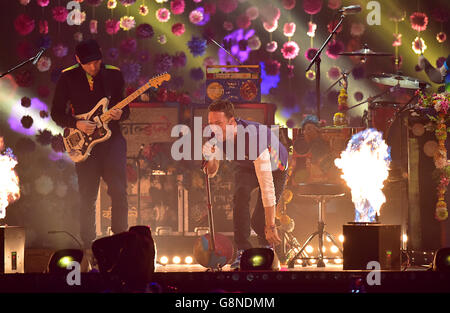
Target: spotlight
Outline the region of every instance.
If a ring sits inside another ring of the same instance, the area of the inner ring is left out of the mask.
[[[160,263],[163,265],[167,265],[169,261],[168,257],[166,256],[162,256],[160,259]]]
[[[447,248],[442,248],[438,250],[435,254],[433,262],[433,270],[436,271],[441,271],[450,272],[450,247],[445,247]]]
[[[342,264],[342,259],[338,258],[333,261],[337,264]]]
[[[58,250],[52,255],[48,264],[47,271],[49,273],[55,273],[59,274],[68,272],[67,266],[71,264],[73,261],[77,262],[81,264],[83,257],[83,251],[78,249],[65,249],[63,250]]]
[[[185,263],[188,264],[192,264],[193,262],[193,258],[191,256],[187,256],[185,259]]]
[[[314,250],[312,246],[308,245],[307,247],[306,245],[305,251],[309,254],[311,254]]]
[[[334,244],[330,249],[332,253],[337,253],[339,251],[338,246],[337,248]]]
[[[240,270],[271,270],[274,259],[274,253],[272,249],[266,248],[252,248],[244,251],[241,257],[240,266]]]
[[[342,243],[344,242],[344,237],[342,234],[338,236],[338,240]]]
[[[172,262],[175,264],[180,264],[181,262],[181,258],[179,256],[175,256],[174,258],[173,256]]]

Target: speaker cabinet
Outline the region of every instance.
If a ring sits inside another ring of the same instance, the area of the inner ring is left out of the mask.
[[[11,226],[0,226],[0,256],[2,261],[0,267],[0,273],[24,273],[24,261],[25,239],[25,230],[23,227]]]

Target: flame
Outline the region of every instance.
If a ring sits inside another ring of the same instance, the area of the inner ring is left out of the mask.
[[[348,143],[346,150],[341,153],[341,157],[335,160],[336,165],[344,173],[340,176],[344,179],[351,190],[352,197],[352,201],[355,205],[355,222],[374,222],[377,214],[379,216],[381,207],[386,201],[385,195],[382,191],[384,182],[388,177],[388,172],[391,159],[390,156],[390,149],[382,138],[382,134],[376,130],[372,129],[367,129],[354,135]]]
[[[17,161],[10,148],[6,149],[3,153],[4,146],[2,137],[0,137],[0,178],[0,218],[4,218],[6,214],[6,207],[11,203],[19,199],[20,197],[19,179],[14,169],[17,164]]]

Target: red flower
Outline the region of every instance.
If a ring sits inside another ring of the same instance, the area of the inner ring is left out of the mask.
[[[25,14],[21,14],[16,18],[14,22],[14,26],[16,30],[19,34],[23,36],[27,35],[33,31],[35,27],[35,21]]]
[[[313,15],[319,13],[322,8],[322,0],[304,0],[303,3],[303,8],[306,13],[309,14]]]
[[[428,18],[426,14],[421,12],[415,12],[410,16],[410,20],[412,28],[413,29],[420,32],[426,30],[426,29],[428,22]]]

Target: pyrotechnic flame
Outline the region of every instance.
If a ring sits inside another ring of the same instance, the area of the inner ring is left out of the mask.
[[[11,149],[7,148],[4,152],[3,138],[0,136],[0,219],[5,217],[6,213],[6,207],[11,203],[19,199],[20,197],[19,179],[14,169],[17,163],[17,161]]]
[[[342,152],[340,158],[335,160],[336,165],[344,173],[340,176],[344,179],[351,190],[352,197],[352,201],[355,205],[355,222],[375,222],[377,214],[379,217],[381,207],[386,201],[385,195],[382,191],[384,182],[388,177],[388,172],[391,159],[390,154],[390,149],[382,138],[382,133],[372,129],[368,129],[354,135],[349,142],[345,151]]]

